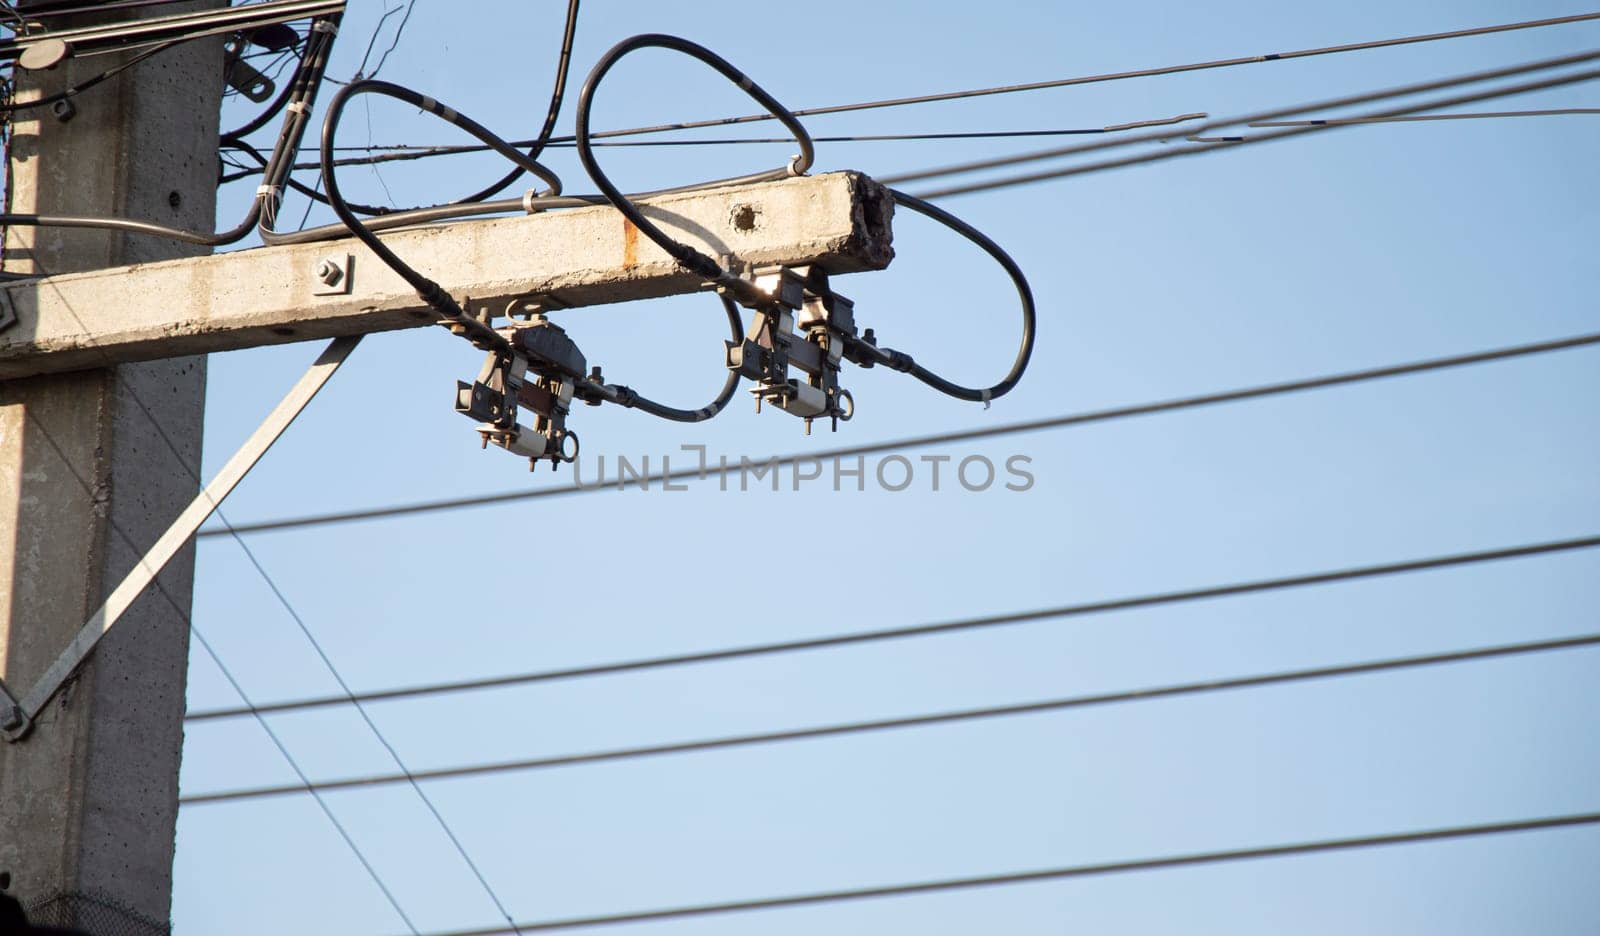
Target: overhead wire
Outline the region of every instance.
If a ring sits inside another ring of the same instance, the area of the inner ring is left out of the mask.
[[[1209,126],[1230,125],[1241,120],[1270,119],[1297,115],[1312,110],[1366,103],[1545,70],[1560,68],[1600,58],[1600,52],[1591,51],[1341,98],[1280,108],[1246,117],[1214,122]],[[475,204],[452,203],[431,208],[385,214],[365,223],[370,232],[496,214],[563,209],[616,201],[607,192],[596,195],[568,195],[488,201]],[[1170,141],[1172,133],[1158,131],[1121,136],[1106,142],[1045,150],[882,177],[877,180],[892,185],[944,175],[956,174],[1146,142]],[[1208,151],[1216,147],[1202,147],[1191,150],[1160,152],[1031,175],[1018,180],[1004,180],[937,191],[910,193],[912,197],[927,200],[1039,179],[1080,173]],[[1449,104],[1513,95],[1592,79],[1590,72],[1534,83],[1494,89],[1441,102]],[[273,243],[308,243],[344,235],[346,227],[341,223],[291,233],[275,232]],[[701,189],[711,185],[763,180],[767,173],[627,195],[627,199]],[[1330,130],[1334,127],[1312,127],[1278,131],[1278,136]],[[1386,112],[1407,113],[1439,106],[1439,100]],[[744,288],[725,277],[722,285],[735,290]],[[322,154],[324,163],[335,162],[331,149]],[[362,160],[342,160],[342,166],[360,165]],[[586,133],[592,147],[594,134]],[[703,261],[692,261],[708,269]]]
[[[742,912],[835,904],[866,899],[927,894],[1116,874],[1233,863],[1242,861],[1466,839],[1515,833],[1584,827],[1600,824],[1600,813],[1575,814],[1334,839],[1327,839],[1016,872],[753,899],[520,923],[522,933],[694,918]],[[491,928],[436,933],[429,936],[498,936],[508,931]]]
[[[1296,59],[1579,23],[1600,20],[1600,11],[1566,16],[1516,22],[1273,53],[1047,80],[1038,82],[995,86],[930,94],[800,109],[791,111],[797,118],[949,101],[1131,79],[1151,77]],[[621,137],[743,124],[774,119],[769,113],[618,129],[592,131],[591,136],[596,141]],[[550,144],[574,143],[574,137],[551,137]]]
[[[751,658],[981,630],[1045,620],[1055,620],[1317,586],[1592,549],[1600,545],[1600,537],[1589,537],[1446,555],[1103,600],[1038,609],[718,649],[478,679],[355,693],[362,702],[384,701],[467,692]],[[350,700],[342,696],[284,701],[257,707],[264,713],[283,713],[347,704]],[[233,718],[246,713],[239,709],[217,709],[187,714],[186,721]]]
[[[1599,50],[1436,82],[1428,82],[1399,89],[1356,95],[1311,106],[1275,110],[1252,116],[1210,122],[1195,130],[1190,140],[1210,129],[1287,117],[1310,110],[1331,109],[1527,72],[1560,67],[1600,59]],[[939,199],[1215,152],[1214,146],[1141,153],[1011,177],[950,186],[918,193],[921,198]],[[1536,92],[1600,79],[1600,69],[1588,70],[1358,115],[1363,118],[1404,116],[1488,100]],[[982,161],[984,168],[1039,160],[1140,142],[1138,138],[1129,138],[1110,144],[1089,145]],[[1320,123],[1293,127],[1230,141],[1229,151],[1246,144],[1271,142],[1340,128],[1339,123]],[[882,181],[895,182],[977,171],[979,162],[898,175]]]
[[[564,99],[579,13],[580,0],[568,0],[566,16],[552,89],[543,122],[536,138],[526,146],[529,159],[538,159],[551,139]],[[523,173],[522,166],[514,164],[513,169],[496,181],[459,201],[474,203],[479,203],[495,196],[515,182]]]
[[[403,782],[437,781],[504,774],[816,740],[1060,712],[1075,709],[1194,696],[1345,677],[1588,648],[1600,645],[1600,633],[1578,636],[1226,678],[1222,678],[1027,702],[827,725],[507,761],[435,768],[422,771],[313,781],[311,789],[326,791],[383,788]],[[180,805],[188,807],[296,795],[307,792],[307,786],[290,784],[225,790],[181,796]]]
[[[1600,332],[1569,337],[1245,387],[953,431],[867,443],[775,457],[771,461],[784,468],[811,460],[829,460],[1037,432],[1271,397],[1588,347],[1600,344]],[[279,531],[504,504],[519,501],[592,493],[605,489],[603,484],[577,484],[438,499],[409,503],[248,522],[234,525],[241,534]],[[678,482],[720,476],[735,468],[704,466],[647,475],[642,483]],[[224,531],[209,527],[196,534],[201,538],[219,535]]]
[[[1553,57],[1438,79],[1347,95],[1321,101],[1274,108],[1248,115],[1210,120],[1192,132],[1202,132],[1208,129],[1290,117],[1316,110],[1333,110],[1373,103],[1388,98],[1413,96],[1454,87],[1514,77],[1534,72],[1576,66],[1600,58],[1600,52],[1587,50],[1579,53]],[[969,173],[1147,143],[1163,143],[1171,140],[1174,134],[1162,132],[1122,137],[1105,141],[1017,153],[885,176],[879,179],[887,184],[900,184],[944,176]],[[1489,96],[1504,96],[1493,89]],[[1515,90],[1505,93],[1524,93]]]
[[[863,135],[812,136],[813,143],[936,141],[1050,137],[1107,134],[1175,124],[1209,117],[1206,113],[1189,113],[1171,117],[1132,121],[1098,127],[992,131],[927,132]],[[333,163],[337,166],[349,166],[413,160],[435,155],[454,155],[488,152],[490,147],[470,144],[454,145],[382,144],[365,146],[349,145],[335,148],[335,152],[379,152],[383,154],[370,159],[339,158]],[[764,137],[760,138],[720,138],[677,140],[591,140],[592,147],[681,147],[706,145],[773,144],[794,142],[792,137]],[[223,176],[220,181],[226,183],[260,173],[241,166],[242,172]],[[297,170],[321,169],[322,162],[295,164]],[[575,140],[549,142],[548,147],[575,147]],[[533,141],[510,141],[515,146],[530,145]],[[314,148],[302,148],[302,152],[317,152]]]
[[[1394,116],[1323,118],[1293,121],[1263,121],[1247,124],[1251,127],[1274,127],[1348,125],[1371,123],[1415,122],[1496,119],[1553,116],[1600,115],[1600,108],[1556,108],[1530,110],[1436,114],[1417,114]]]

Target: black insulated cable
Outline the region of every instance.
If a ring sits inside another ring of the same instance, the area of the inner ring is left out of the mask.
[[[176,42],[169,42],[146,50],[115,66],[63,90],[27,102],[18,102],[13,99],[0,106],[0,113],[16,113],[35,109],[66,100],[92,88],[117,75],[163,52],[173,48],[182,43]]]
[[[1600,811],[1472,825],[1425,829],[1355,837],[1261,845],[1218,851],[1185,853],[1054,868],[883,885],[853,889],[631,911],[595,916],[522,922],[514,932],[520,934],[702,917],[753,911],[836,904],[871,899],[973,890],[984,888],[1229,863],[1414,844],[1441,842],[1519,833],[1600,825]],[[428,936],[499,936],[513,932],[499,927],[432,933]]]
[[[530,144],[527,153],[530,159],[538,159],[550,141],[564,99],[580,5],[579,0],[569,0],[555,79],[545,117],[537,138]],[[478,203],[497,195],[521,177],[524,170],[519,165],[496,182],[481,190],[458,201],[462,203]]]
[[[306,117],[324,73],[339,19],[338,14],[315,20],[306,47],[306,54],[291,84],[290,101],[284,106],[289,112],[263,174],[263,181],[245,216],[233,229],[212,233],[187,230],[135,219],[107,217],[0,213],[0,226],[30,226],[98,229],[146,235],[209,247],[224,246],[241,240],[255,230],[259,222],[273,213],[303,135]]]
[[[365,94],[376,94],[392,98],[419,108],[467,132],[515,163],[545,181],[549,187],[545,195],[559,195],[561,182],[552,172],[475,121],[430,97],[387,81],[367,79],[346,85],[330,100],[321,135],[321,150],[328,203],[341,222],[377,256],[404,279],[431,308],[463,329],[474,344],[503,351],[510,350],[507,341],[485,323],[469,317],[456,301],[437,283],[412,267],[390,249],[352,210],[340,192],[336,169],[332,167],[335,139],[345,108],[354,97]],[[263,238],[268,244],[285,242],[263,225]]]
[[[528,144],[527,158],[537,160],[549,142],[564,98],[579,7],[579,0],[570,0],[554,88],[539,136]],[[504,177],[477,192],[456,200],[438,205],[403,209],[347,202],[347,206],[355,213],[375,217],[437,211],[442,208],[480,204],[502,191],[528,171],[520,162]],[[309,186],[291,182],[290,186],[314,201],[328,205],[328,198]],[[259,117],[254,123],[225,137],[225,141],[237,147],[240,137],[265,121]],[[519,204],[508,200],[496,203],[495,212],[515,210]],[[476,151],[500,150],[493,146],[468,147]],[[294,168],[327,168],[320,164],[312,167],[298,165]],[[221,182],[232,181],[234,177],[223,176]],[[333,166],[343,165],[345,160],[335,160]]]
[[[911,209],[944,225],[978,246],[995,259],[1011,278],[1017,290],[1022,312],[1022,332],[1018,351],[1010,369],[1000,381],[987,388],[977,389],[956,384],[919,365],[909,354],[877,346],[874,342],[860,338],[852,339],[846,352],[860,363],[878,363],[908,374],[944,394],[967,401],[988,403],[1013,389],[1027,368],[1035,342],[1036,310],[1034,298],[1025,275],[1010,255],[985,234],[949,212],[907,193],[889,189],[896,204]]]
[[[687,423],[698,423],[713,418],[726,406],[736,391],[740,378],[737,372],[728,370],[723,386],[712,402],[698,410],[687,410],[666,406],[639,394],[626,386],[601,384],[593,381],[578,381],[580,391],[629,408],[634,408],[666,420]],[[733,342],[737,343],[743,340],[743,325],[737,306],[724,294],[721,298],[728,320]]]
[[[644,48],[662,48],[687,55],[709,66],[761,104],[793,134],[801,150],[785,168],[704,183],[708,186],[742,184],[776,180],[804,174],[814,162],[814,147],[810,136],[794,115],[762,87],[714,52],[688,40],[664,34],[639,34],[616,44],[599,59],[589,74],[580,93],[576,117],[575,141],[580,162],[607,200],[623,214],[625,218],[688,270],[707,279],[748,293],[754,287],[748,282],[725,271],[717,261],[688,245],[675,240],[656,225],[614,184],[597,163],[591,146],[590,117],[594,93],[609,71],[626,55]]]
[[[643,48],[658,47],[684,53],[712,67],[769,110],[794,136],[802,150],[785,169],[710,184],[730,184],[771,180],[804,173],[815,162],[812,139],[796,117],[765,90],[713,52],[685,39],[661,34],[644,34],[622,41],[607,51],[595,65],[580,92],[575,139],[580,160],[598,188],[626,219],[690,271],[748,296],[755,288],[749,282],[722,269],[719,262],[663,232],[607,177],[594,158],[590,129],[590,116],[594,93],[610,69],[625,55]],[[986,403],[1011,391],[1025,370],[1032,353],[1036,320],[1034,299],[1025,276],[1009,255],[989,238],[952,214],[905,193],[892,192],[896,202],[946,225],[988,252],[1014,280],[1022,304],[1023,328],[1019,351],[1010,370],[1000,382],[982,390],[958,385],[932,372],[902,352],[880,348],[866,339],[853,339],[848,346],[860,363],[878,363],[909,374],[929,386],[955,398]]]
[[[428,96],[386,81],[366,79],[344,86],[331,98],[323,126],[321,145],[327,201],[344,226],[398,274],[452,327],[482,349],[510,353],[509,342],[487,323],[469,316],[439,284],[399,257],[363,222],[340,192],[333,157],[338,128],[348,103],[359,94],[379,94],[410,104],[464,130],[522,168],[546,182],[549,189],[526,200],[529,207],[560,196],[561,182],[553,172],[470,118]],[[665,406],[624,386],[614,386],[591,380],[577,381],[580,395],[595,402],[608,401],[674,421],[699,422],[715,416],[726,404],[737,387],[737,375],[730,374],[718,396],[708,406],[692,411]],[[262,238],[269,244],[286,243],[286,239],[263,223]],[[723,300],[735,335],[740,335],[738,315],[730,302]],[[441,205],[437,210],[459,213],[460,205]]]

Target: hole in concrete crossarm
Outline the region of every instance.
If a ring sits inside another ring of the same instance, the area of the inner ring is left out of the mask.
[[[0,890],[8,890],[11,882],[11,876],[9,872],[0,872]]]
[[[280,326],[272,328],[273,333],[280,336],[293,336],[295,332],[294,328],[286,326]]]
[[[731,214],[731,222],[736,231],[749,233],[756,230],[759,226],[760,210],[756,206],[748,204],[734,205]]]

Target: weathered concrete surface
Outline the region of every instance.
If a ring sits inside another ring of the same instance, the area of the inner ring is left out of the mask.
[[[104,364],[420,326],[434,318],[403,280],[353,238],[334,242],[236,252],[196,261],[141,265],[16,284],[5,289],[20,324],[0,333],[0,379]],[[702,285],[608,205],[513,218],[473,221],[386,234],[385,241],[402,257],[468,304],[502,310],[511,299],[545,297],[562,306],[580,306],[693,292]],[[882,188],[859,173],[832,174],[659,197],[647,202],[646,214],[672,235],[715,257],[731,256],[739,266],[817,263],[834,272],[882,269],[892,258],[890,235],[891,202]],[[331,295],[316,273],[322,259],[354,256],[349,295]],[[92,336],[82,315],[93,308]]]
[[[73,681],[42,713],[32,734],[22,744],[0,744],[0,872],[10,872],[12,893],[36,908],[35,921],[85,926],[87,907],[119,932],[145,932],[169,919],[193,558],[191,549],[173,560],[159,582],[174,603],[149,594],[127,614]],[[25,691],[100,601],[196,492],[205,374],[203,357],[0,382],[0,672],[11,686]],[[65,124],[48,115],[18,120],[11,149],[16,211],[125,215],[208,229],[213,222],[221,40],[206,40],[174,49],[74,98],[79,114]],[[6,270],[62,272],[168,259],[197,251],[146,237],[13,227],[7,234]],[[98,57],[41,74],[19,72],[19,100],[75,82],[106,68],[114,59]],[[91,328],[111,297],[73,299],[73,311]],[[117,304],[150,299],[123,292]],[[82,903],[87,897],[122,909]]]

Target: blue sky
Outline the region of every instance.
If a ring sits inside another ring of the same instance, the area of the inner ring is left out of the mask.
[[[1599,528],[1596,350],[1577,350],[1430,375],[939,449],[941,455],[1031,458],[1032,489],[865,491],[626,491],[252,536],[250,545],[353,687],[373,689],[949,619],[1592,534]],[[536,920],[1590,811],[1600,805],[1598,651],[1581,651],[967,724],[428,784],[429,793],[518,920]],[[754,457],[1006,422],[1595,331],[1598,118],[1580,116],[1357,128],[945,202],[1014,254],[1040,300],[1039,346],[1021,387],[985,412],[883,369],[846,372],[859,415],[835,435],[737,403],[715,421],[688,428],[609,407],[574,413],[586,454],[675,456],[684,443]],[[988,705],[1584,633],[1595,628],[1596,556],[1576,554],[740,662],[370,706],[371,715],[413,768],[431,768]],[[717,50],[794,108],[1219,58],[1585,12],[1571,3],[854,4],[594,3],[579,21],[573,87],[603,50],[633,32],[674,32]],[[1600,925],[1600,831],[1578,829],[648,925],[640,933],[1296,932],[1591,933]],[[453,382],[476,373],[478,354],[437,329],[373,336],[224,508],[233,522],[567,483],[489,450],[449,407]],[[814,135],[1098,126],[1196,111],[1231,115],[1583,50],[1600,43],[1600,25],[1578,25],[1242,68],[810,119]],[[309,797],[190,807],[180,817],[173,914],[177,933],[401,933],[405,929]],[[954,378],[988,383],[1014,353],[1017,318],[1004,274],[963,240],[902,212],[891,269],[837,280],[864,325]],[[512,137],[532,135],[543,113],[561,23],[558,3],[421,1],[384,72]],[[669,402],[696,406],[720,384],[721,311],[702,296],[573,311],[559,318],[607,375]],[[235,543],[202,539],[194,620],[257,702],[324,694],[337,688]],[[423,932],[495,925],[495,909],[408,788],[332,794],[327,798]],[[690,61],[651,51],[615,68],[594,109],[597,128],[749,112],[742,94]],[[212,357],[206,431],[209,474],[251,430],[317,351],[296,345]],[[189,725],[184,793],[293,781],[254,722]],[[634,191],[780,165],[791,146],[603,150],[618,183]],[[352,711],[274,716],[292,752],[317,779],[389,771],[385,753]],[[503,171],[492,158],[466,157],[342,174],[350,198],[417,204],[452,199]],[[1035,147],[1004,141],[820,144],[818,167],[884,175]],[[461,142],[452,129],[393,102],[372,103],[371,142]],[[331,74],[353,74],[383,5],[362,1],[348,14]],[[210,661],[197,652],[190,670],[191,709],[238,704]],[[1595,88],[1581,85],[1484,107],[1595,107]],[[569,149],[547,158],[573,191],[592,190]],[[366,106],[356,104],[340,142],[368,142]],[[221,217],[232,218],[254,188],[225,189]]]

